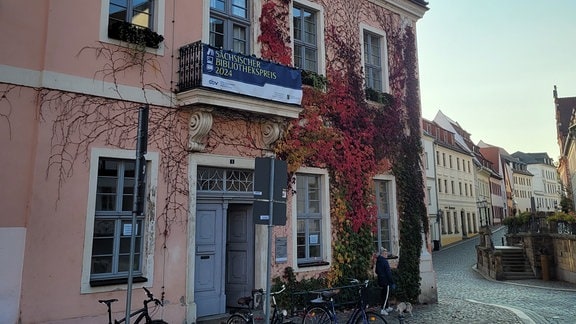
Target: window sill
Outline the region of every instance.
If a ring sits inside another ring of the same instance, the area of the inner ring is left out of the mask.
[[[109,279],[91,280],[90,282],[90,286],[93,287],[97,287],[122,284],[127,284],[128,282],[128,278],[115,278],[113,279]],[[132,283],[139,283],[146,282],[148,281],[146,277],[140,276],[136,276],[138,277],[133,277]]]
[[[315,262],[299,263],[298,262],[298,267],[301,268],[315,267],[322,266],[326,266],[330,264],[329,262],[323,261],[319,261]]]

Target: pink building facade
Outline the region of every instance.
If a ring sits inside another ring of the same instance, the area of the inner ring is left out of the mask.
[[[150,106],[146,160],[145,214],[137,222],[132,310],[141,306],[143,286],[165,302],[155,315],[169,323],[194,323],[201,317],[225,314],[240,295],[267,284],[267,261],[272,264],[272,276],[279,276],[288,265],[301,277],[311,277],[330,270],[333,264],[330,183],[330,170],[322,165],[300,165],[293,172],[295,190],[288,190],[286,225],[273,227],[272,260],[268,260],[267,227],[252,223],[255,157],[275,157],[277,143],[286,136],[288,124],[300,119],[304,106],[299,68],[325,76],[338,53],[325,44],[328,29],[349,27],[356,35],[363,67],[373,67],[373,76],[363,79],[376,89],[402,98],[405,89],[391,77],[403,63],[386,36],[415,26],[427,9],[425,2],[413,0],[362,0],[354,6],[354,24],[342,24],[347,1],[310,0],[274,2],[289,15],[279,26],[288,33],[289,62],[275,63],[260,58],[273,51],[259,42],[267,0],[204,0],[44,1],[33,7],[20,0],[3,1],[0,19],[2,48],[0,58],[0,141],[2,149],[0,177],[0,261],[0,323],[105,323],[107,309],[97,300],[115,298],[114,317],[122,317],[126,301],[128,250],[132,215],[138,109],[144,105]],[[398,219],[395,198],[396,177],[385,171],[373,176],[389,199],[385,243],[398,254]],[[243,69],[258,79],[272,79],[270,88],[259,88],[249,81],[225,78]],[[300,206],[316,207],[319,215],[303,220]],[[379,64],[368,64],[368,42]],[[209,67],[211,59],[219,60],[212,75]],[[276,84],[277,75],[287,76]],[[300,233],[308,238],[299,242]],[[297,192],[307,193],[305,200]]]

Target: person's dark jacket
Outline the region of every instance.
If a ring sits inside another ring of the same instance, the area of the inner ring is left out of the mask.
[[[376,265],[376,273],[378,281],[378,285],[382,287],[389,286],[393,285],[393,281],[391,269],[387,259],[385,258],[381,255],[380,254],[377,258]]]

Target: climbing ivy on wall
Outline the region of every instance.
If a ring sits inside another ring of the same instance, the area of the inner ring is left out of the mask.
[[[378,6],[368,6],[356,1],[325,3],[326,16],[334,17],[325,28],[325,39],[327,52],[326,73],[328,83],[327,90],[304,87],[302,104],[303,110],[299,118],[288,125],[284,136],[275,147],[278,157],[287,161],[290,174],[294,173],[302,166],[313,166],[327,169],[330,177],[330,215],[333,231],[333,258],[327,278],[331,285],[343,284],[348,277],[363,279],[371,275],[371,263],[377,212],[373,190],[373,177],[377,174],[392,172],[397,179],[400,228],[399,294],[406,300],[415,301],[420,291],[419,260],[422,243],[421,230],[427,227],[422,171],[420,165],[420,114],[416,68],[415,40],[410,26],[399,32],[400,24]],[[360,39],[358,32],[359,20],[358,9],[381,14],[377,19],[389,36],[390,70],[392,93],[384,96],[383,104],[370,103],[366,101],[363,87]],[[287,0],[271,0],[263,3],[260,40],[264,58],[287,64],[291,61],[291,53],[288,47]]]
[[[287,65],[291,65],[291,51],[289,46],[290,38],[288,30],[282,26],[289,26],[289,8],[290,0],[278,0],[276,1],[268,1],[263,4],[261,15],[259,20],[261,30],[266,31],[259,35],[258,40],[262,46],[261,53],[263,57],[278,63]]]
[[[420,108],[418,95],[418,80],[416,74],[416,53],[415,38],[411,28],[407,28],[403,38],[405,46],[403,52],[406,70],[406,89],[408,94],[405,101],[407,114],[406,123],[406,130],[402,140],[404,144],[399,146],[399,151],[393,162],[393,172],[397,178],[398,202],[400,217],[400,249],[401,253],[398,268],[399,277],[397,285],[400,289],[397,293],[402,299],[415,301],[420,293],[419,261],[422,244],[422,230],[429,228],[427,213],[424,203],[424,187],[421,164],[421,139]]]

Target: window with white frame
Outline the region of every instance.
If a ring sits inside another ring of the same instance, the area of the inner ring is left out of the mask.
[[[296,235],[296,246],[297,262],[299,266],[322,265],[327,258],[327,249],[329,249],[329,236],[327,220],[328,211],[326,207],[326,191],[325,176],[318,174],[297,173],[296,178],[296,210],[297,214]]]
[[[96,195],[96,203],[92,246],[91,279],[92,285],[103,279],[125,278],[128,274],[129,268],[130,246],[132,231],[135,231],[135,237],[136,241],[134,255],[133,273],[136,277],[142,274],[142,240],[143,216],[138,216],[135,230],[132,226],[132,217],[135,175],[135,160],[101,158],[98,162],[98,175]]]
[[[88,292],[93,287],[109,286],[127,283],[129,265],[131,236],[133,231],[136,239],[132,268],[135,282],[144,282],[151,279],[153,264],[151,256],[154,244],[145,246],[144,241],[153,242],[154,232],[153,218],[147,222],[144,216],[137,217],[136,227],[132,228],[132,215],[134,197],[135,165],[135,153],[131,151],[123,151],[99,149],[93,149],[91,160],[89,199],[82,280],[82,292]],[[156,186],[157,178],[156,172],[157,160],[157,154],[148,153],[145,184],[147,189]],[[155,201],[154,190],[147,190],[145,201]]]
[[[320,73],[319,69],[318,40],[319,42],[318,31],[318,12],[310,8],[294,3],[293,8],[293,26],[294,56],[294,65],[299,68],[316,73]]]
[[[382,92],[383,90],[383,84],[382,77],[383,73],[382,64],[382,37],[376,34],[364,30],[364,62],[365,84],[366,87]]]
[[[221,48],[243,54],[250,54],[250,23],[249,0],[210,0],[209,44],[214,47]]]
[[[383,247],[392,252],[392,243],[391,223],[392,203],[392,180],[382,180],[380,179],[375,181],[375,192],[377,211],[377,234],[374,238],[374,251],[379,251],[379,247]]]
[[[162,47],[158,44],[163,41],[164,23],[164,10],[165,0],[102,0],[100,37],[102,41],[112,42],[117,41],[140,44],[150,48],[162,50]]]

